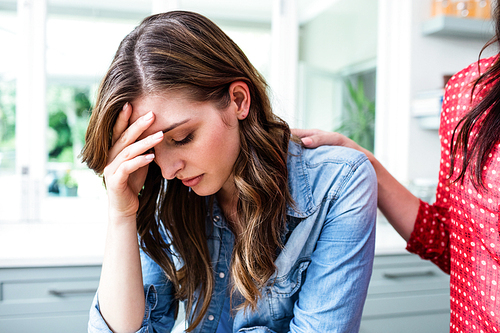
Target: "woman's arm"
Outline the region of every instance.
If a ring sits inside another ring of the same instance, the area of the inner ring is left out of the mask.
[[[152,113],[145,115],[129,126],[129,121],[132,111],[131,105],[127,102],[119,115],[116,123],[113,129],[112,146],[109,152],[108,163],[104,171],[104,178],[107,186],[109,216],[106,243],[99,288],[99,308],[102,316],[111,330],[115,332],[134,332],[140,329],[144,318],[145,308],[145,300],[136,225],[136,213],[139,207],[138,194],[143,185],[147,172],[147,166],[153,159],[153,154],[141,155],[162,140],[162,135],[152,135],[142,140],[136,141],[145,130],[152,124],[154,117]]]
[[[378,207],[397,232],[407,241],[408,241],[413,230],[420,204],[420,200],[415,196],[393,177],[374,156],[370,153],[369,159],[373,166],[377,175],[378,191]]]
[[[314,148],[323,145],[335,145],[348,147],[363,152],[368,158],[376,172],[378,187],[378,207],[397,232],[407,241],[408,241],[413,230],[420,204],[420,200],[416,197],[394,178],[374,156],[371,152],[363,148],[353,141],[341,134],[333,132],[328,132],[320,130],[307,130],[295,129],[291,132],[301,138],[305,147]]]
[[[144,315],[145,301],[137,236],[137,232],[134,218],[127,219],[119,217],[109,217],[105,251],[98,292],[99,294],[99,307],[101,314],[111,330],[114,332],[135,332],[141,327]]]

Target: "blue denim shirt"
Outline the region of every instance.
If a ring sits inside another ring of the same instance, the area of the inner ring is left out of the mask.
[[[232,332],[358,332],[364,303],[371,274],[374,254],[377,187],[375,173],[365,155],[351,149],[340,147],[320,147],[316,149],[305,149],[296,143],[290,142],[288,162],[289,187],[296,206],[288,208],[286,243],[275,262],[277,269],[262,292],[256,311],[248,309],[235,312]],[[212,300],[205,316],[194,332],[216,332],[227,295],[230,282],[229,269],[234,239],[217,204],[213,212],[212,232],[207,239],[214,270],[215,284]],[[146,300],[146,306],[143,326],[138,332],[170,332],[174,324],[177,304],[173,299],[173,288],[157,264],[142,252],[141,256]],[[96,295],[90,313],[89,332],[110,332],[100,314]]]

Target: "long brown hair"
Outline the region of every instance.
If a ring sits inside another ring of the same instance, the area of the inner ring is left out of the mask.
[[[480,88],[492,84],[487,93],[459,122],[454,130],[450,146],[451,156],[450,176],[452,175],[456,161],[456,155],[460,153],[463,157],[461,169],[457,176],[453,181],[464,181],[467,171],[470,175],[470,179],[476,190],[486,189],[483,179],[483,169],[491,152],[500,139],[500,56],[497,57],[492,65],[474,82],[471,95],[471,103],[473,103],[474,92]],[[479,58],[484,50],[488,47],[494,44],[498,44],[500,40],[500,6],[496,5],[494,10],[495,32],[495,36],[482,48]],[[471,132],[480,123],[477,129],[477,136],[471,138]],[[481,73],[480,63],[478,60],[478,72]]]
[[[236,234],[231,266],[231,272],[235,287],[245,298],[244,306],[255,308],[262,288],[275,271],[274,263],[286,221],[286,207],[293,204],[287,185],[287,154],[290,132],[288,125],[272,113],[265,81],[234,42],[210,20],[198,14],[181,11],[175,11],[148,17],[122,41],[112,63],[99,88],[96,104],[90,120],[82,153],[83,161],[101,175],[106,163],[112,129],[119,112],[125,103],[143,95],[174,89],[182,90],[194,101],[209,101],[222,110],[229,104],[229,85],[238,79],[247,83],[250,92],[251,104],[248,116],[239,123],[241,146],[240,153],[233,168],[235,184],[238,192],[236,223],[244,230],[241,234]],[[160,265],[174,285],[177,299],[187,299],[188,305],[187,317],[191,323],[189,331],[198,325],[206,312],[210,302],[214,286],[214,276],[207,244],[206,218],[211,212],[213,198],[200,197],[176,179],[167,182],[162,178],[160,168],[152,161],[142,190],[139,196],[139,209],[137,213],[137,227],[141,240],[141,247]],[[196,290],[201,290],[200,300],[189,318]],[[184,266],[177,271],[171,256],[179,256]],[[160,232],[161,224],[167,230],[168,240],[163,240]],[[170,250],[170,243],[175,251]]]

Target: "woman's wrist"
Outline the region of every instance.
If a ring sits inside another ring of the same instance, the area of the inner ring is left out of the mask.
[[[108,212],[108,223],[113,226],[132,226],[136,229],[136,215],[124,214],[120,212],[116,211],[110,209]]]

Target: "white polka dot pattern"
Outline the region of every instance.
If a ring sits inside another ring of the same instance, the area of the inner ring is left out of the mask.
[[[449,181],[450,162],[450,145],[454,129],[473,104],[483,99],[490,86],[478,86],[471,97],[472,82],[478,77],[478,64],[475,63],[453,76],[448,83],[443,101],[440,130],[441,150],[440,172],[435,204],[431,205],[421,202],[414,231],[407,245],[408,250],[432,261],[450,275],[450,303],[451,307],[450,332],[500,332],[500,245],[499,229],[500,181],[497,174],[500,170],[500,144],[496,146],[489,156],[486,164],[483,169],[483,178],[487,190],[478,190],[473,186],[467,172],[464,183]],[[461,169],[462,156],[457,155],[452,178],[453,180]],[[494,62],[495,58],[481,60],[480,67],[482,73]],[[477,138],[477,129],[472,130],[471,139]]]

